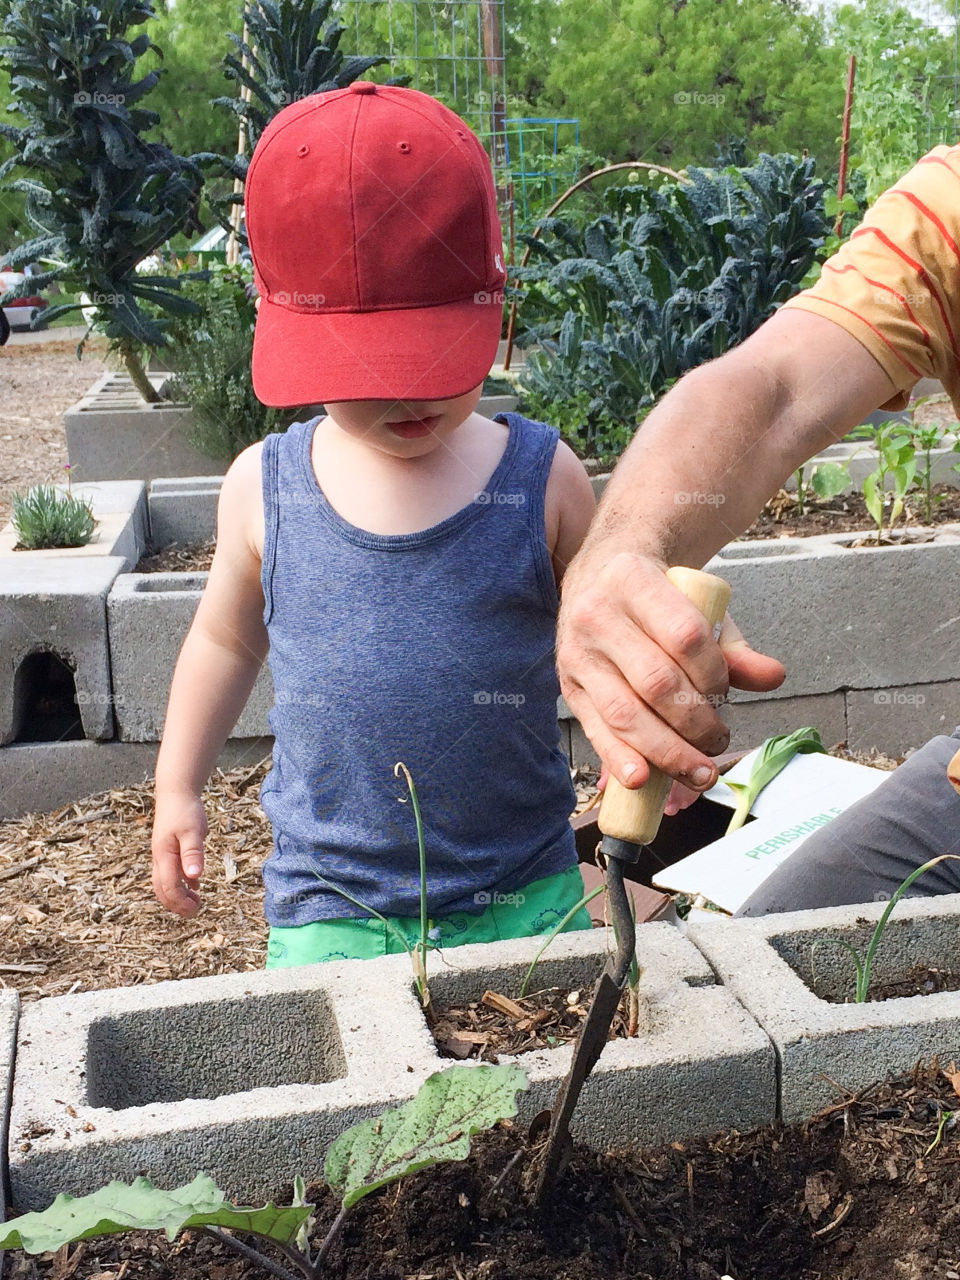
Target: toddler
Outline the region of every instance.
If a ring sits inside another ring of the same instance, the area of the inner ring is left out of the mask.
[[[417,90],[360,82],[289,105],[266,128],[252,158],[246,185],[246,223],[260,299],[252,362],[255,392],[266,405],[322,404],[326,412],[242,452],[223,479],[217,545],[205,591],[177,662],[157,766],[153,851],[155,892],[166,907],[186,917],[197,913],[206,826],[200,793],[267,657],[275,689],[273,763],[260,797],[273,829],[273,849],[264,866],[269,967],[384,954],[401,946],[376,911],[412,942],[419,930],[419,863],[414,815],[393,766],[402,760],[417,785],[424,822],[432,938],[441,946],[549,931],[583,895],[569,816],[576,800],[559,740],[553,650],[559,579],[584,536],[595,506],[588,477],[554,429],[511,412],[486,419],[475,410],[500,337],[505,272],[491,169],[479,140],[456,114]],[[590,927],[582,909],[567,927]]]

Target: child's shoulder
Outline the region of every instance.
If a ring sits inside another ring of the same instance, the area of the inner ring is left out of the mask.
[[[264,519],[261,472],[263,441],[248,446],[233,460],[224,477],[218,507],[218,524],[222,525],[225,520],[241,524],[248,541],[258,552],[262,553],[264,537]]]

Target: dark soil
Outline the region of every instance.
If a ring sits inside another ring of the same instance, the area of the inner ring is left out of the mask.
[[[642,1156],[575,1149],[542,1218],[529,1206],[536,1158],[519,1129],[503,1128],[476,1141],[469,1161],[437,1166],[367,1197],[354,1208],[323,1275],[331,1280],[722,1280],[956,1280],[960,1272],[960,1145],[955,1128],[939,1121],[957,1107],[957,1094],[946,1076],[932,1069],[898,1084],[879,1086],[829,1108],[809,1124],[668,1146]],[[11,1254],[11,1280],[267,1280],[267,1271],[232,1255],[220,1242],[191,1232],[169,1245],[161,1233],[92,1241],[39,1260]],[[307,1193],[318,1205],[317,1246],[338,1207],[320,1188]]]
[[[884,984],[872,984],[868,992],[868,1000],[877,1001],[917,995],[929,995],[944,991],[960,991],[960,973],[948,970],[941,970],[926,966],[917,966],[901,980]]]
[[[181,572],[204,572],[209,571],[216,543],[212,541],[204,544],[185,544],[173,543],[157,551],[144,555],[136,566],[136,573]]]
[[[554,1047],[575,1039],[587,1014],[595,984],[579,989],[549,988],[515,999],[488,990],[480,1000],[461,1006],[437,1006],[433,1013],[432,1032],[442,1057],[498,1063],[500,1054],[514,1055]],[[628,1034],[628,1004],[629,992],[625,992],[621,1005],[614,1017],[608,1039],[625,1038]]]
[[[876,526],[867,512],[862,495],[854,493],[840,496],[823,503],[810,504],[802,517],[797,515],[795,495],[781,490],[765,507],[755,523],[739,539],[761,539],[856,531],[875,532]],[[935,500],[929,524],[926,519],[924,499],[915,495],[908,499],[904,512],[893,532],[960,521],[960,490],[941,484],[934,486]]]

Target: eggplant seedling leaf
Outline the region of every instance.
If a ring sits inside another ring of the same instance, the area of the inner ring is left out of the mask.
[[[312,1210],[311,1204],[282,1208],[271,1204],[258,1208],[241,1208],[225,1202],[225,1195],[206,1174],[198,1174],[190,1184],[168,1191],[156,1187],[144,1176],[129,1184],[115,1181],[86,1196],[77,1198],[61,1193],[46,1210],[25,1214],[0,1227],[0,1249],[19,1248],[32,1254],[56,1251],[66,1243],[133,1230],[164,1230],[171,1241],[186,1227],[217,1226],[253,1232],[282,1243],[290,1243]]]
[[[430,1075],[414,1098],[400,1107],[383,1112],[379,1117],[356,1124],[335,1140],[326,1157],[325,1178],[333,1190],[341,1195],[344,1210],[371,1192],[410,1173],[446,1161],[466,1159],[472,1136],[517,1113],[516,1094],[529,1086],[525,1071],[514,1065],[457,1067]]]

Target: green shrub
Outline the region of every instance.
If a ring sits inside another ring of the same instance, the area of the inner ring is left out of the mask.
[[[90,542],[96,523],[93,511],[89,503],[51,485],[37,485],[24,494],[14,494],[12,500],[12,521],[18,537],[18,548],[31,550],[36,549],[78,547]]]
[[[193,410],[193,427],[189,438],[196,448],[212,457],[230,460],[272,431],[283,429],[290,420],[290,414],[264,405],[257,399],[252,386],[251,361],[256,312],[253,300],[247,296],[249,268],[215,265],[205,273],[205,280],[184,285],[184,293],[198,303],[198,312],[181,320],[172,331],[169,354],[176,372],[169,387],[172,397],[186,401]]]
[[[524,412],[571,404],[580,423],[567,437],[580,452],[619,450],[655,401],[682,374],[742,341],[798,289],[829,229],[822,207],[822,184],[814,180],[812,159],[763,156],[753,167],[715,171],[690,168],[687,183],[611,187],[603,194],[607,209],[584,228],[558,217],[543,220],[541,240],[523,237],[531,247],[531,263],[514,271],[523,289],[517,341],[521,347],[540,343],[519,376]]]

